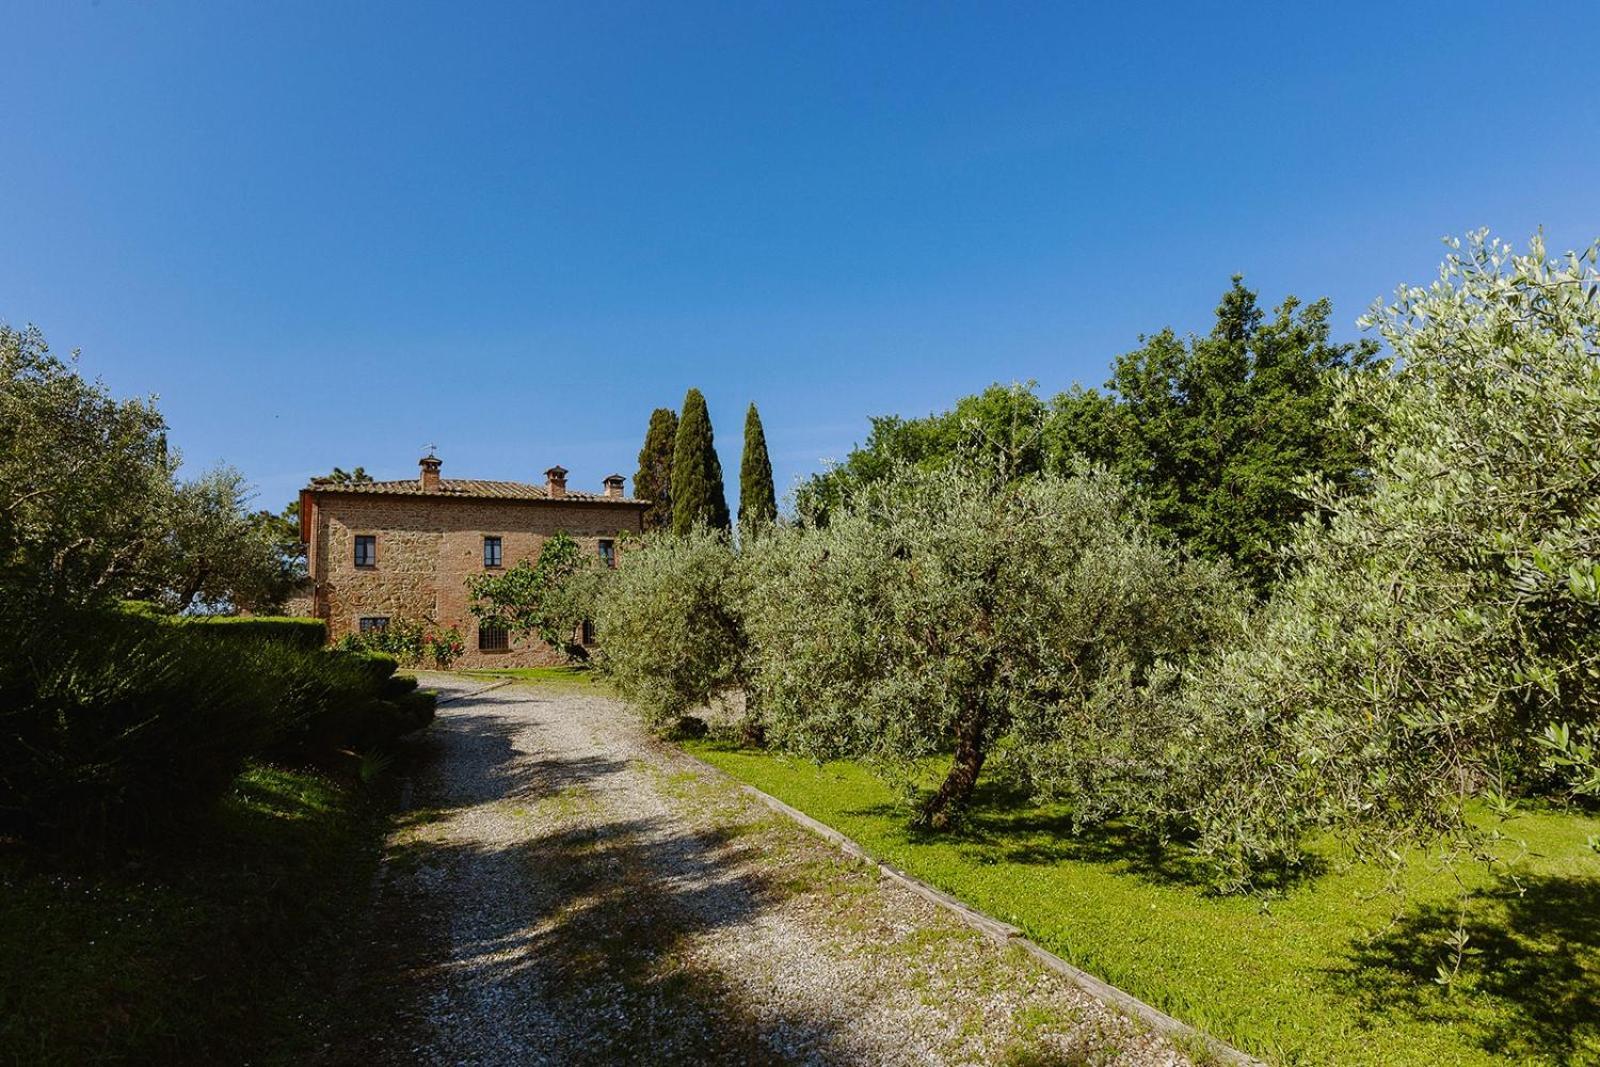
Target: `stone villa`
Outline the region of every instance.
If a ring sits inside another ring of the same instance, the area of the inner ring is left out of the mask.
[[[536,637],[520,639],[491,628],[481,628],[468,608],[467,577],[535,560],[546,538],[564,530],[604,565],[616,566],[618,535],[641,532],[647,502],[626,498],[621,475],[605,477],[600,494],[567,489],[565,469],[552,466],[542,485],[515,482],[440,478],[441,461],[431,454],[421,459],[416,480],[349,483],[315,480],[300,493],[301,539],[306,543],[310,583],[306,613],[326,620],[332,641],[352,632],[383,627],[398,619],[425,621],[442,628],[457,627],[467,648],[459,666],[534,666],[557,662],[560,656]]]

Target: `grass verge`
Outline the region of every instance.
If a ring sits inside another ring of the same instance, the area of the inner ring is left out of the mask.
[[[1151,851],[1114,827],[1091,835],[1071,836],[1063,808],[1030,804],[993,786],[981,790],[969,822],[958,834],[926,835],[912,831],[891,790],[861,767],[843,762],[821,766],[712,742],[688,742],[688,751],[847,834],[877,856],[1020,928],[1057,954],[1148,1002],[1254,1054],[1284,1064],[1600,1064],[1600,858],[1586,844],[1600,820],[1564,812],[1530,811],[1505,826],[1521,856],[1506,874],[1467,864],[1459,870],[1471,890],[1464,919],[1470,951],[1457,983],[1447,989],[1431,981],[1460,917],[1455,876],[1424,855],[1405,868],[1406,895],[1386,891],[1387,871],[1343,860],[1332,847],[1319,850],[1310,875],[1283,887],[1273,899],[1214,896],[1200,885],[1180,850]]]
[[[249,767],[209,817],[179,829],[160,845],[95,866],[49,857],[10,842],[0,846],[0,1062],[43,1064],[113,1061],[300,1063],[326,1043],[352,1005],[341,994],[341,967],[361,925],[382,840],[384,806],[370,791],[312,772],[259,764]]]
[[[527,682],[562,683],[577,685],[601,685],[589,667],[565,665],[560,666],[495,669],[491,668],[462,670],[454,672],[466,677],[492,679],[508,679]]]

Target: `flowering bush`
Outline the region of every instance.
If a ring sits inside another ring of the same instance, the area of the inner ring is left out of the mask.
[[[392,655],[405,667],[415,667],[430,663],[439,669],[448,669],[465,650],[464,642],[457,628],[434,629],[431,622],[395,617],[383,628],[348,634],[336,646],[347,651],[375,651]]]
[[[441,670],[448,670],[454,662],[465,650],[465,644],[457,628],[451,627],[446,629],[430,632],[424,636],[424,646],[435,667]]]

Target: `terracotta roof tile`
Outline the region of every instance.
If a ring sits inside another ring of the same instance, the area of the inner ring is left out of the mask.
[[[418,479],[354,483],[334,483],[314,479],[309,487],[313,491],[368,494],[514,500],[541,500],[550,499],[544,486],[518,482],[475,479],[441,479],[437,491],[424,491]],[[585,502],[638,505],[646,502],[630,498],[607,497],[603,494],[568,489],[563,499]]]

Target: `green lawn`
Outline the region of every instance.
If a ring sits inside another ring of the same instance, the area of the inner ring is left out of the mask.
[[[705,741],[685,745],[698,756],[850,835],[875,855],[1009,922],[1064,958],[1196,1026],[1273,1062],[1353,1065],[1522,1063],[1558,1064],[1600,1063],[1600,859],[1585,841],[1600,830],[1600,820],[1553,812],[1529,812],[1504,827],[1531,851],[1516,867],[1519,884],[1469,864],[1463,872],[1473,889],[1467,921],[1474,953],[1453,991],[1431,982],[1457,915],[1452,876],[1420,856],[1404,872],[1412,890],[1402,899],[1384,890],[1386,873],[1323,853],[1323,869],[1270,899],[1213,896],[1197,883],[1181,852],[1152,853],[1114,830],[1073,838],[1060,808],[1029,806],[992,788],[982,792],[970,823],[958,836],[930,837],[911,832],[888,787],[851,763],[816,765]]]
[[[382,806],[363,788],[304,771],[257,765],[247,770],[210,816],[173,830],[167,841],[111,861],[73,862],[0,840],[0,1063],[52,1064],[110,1060],[141,1062],[302,1062],[350,1008],[339,967],[349,955],[365,908],[382,839]]]
[[[535,682],[563,682],[577,684],[600,684],[588,667],[565,665],[559,666],[543,667],[463,670],[455,672],[468,677],[483,678],[499,678]]]

